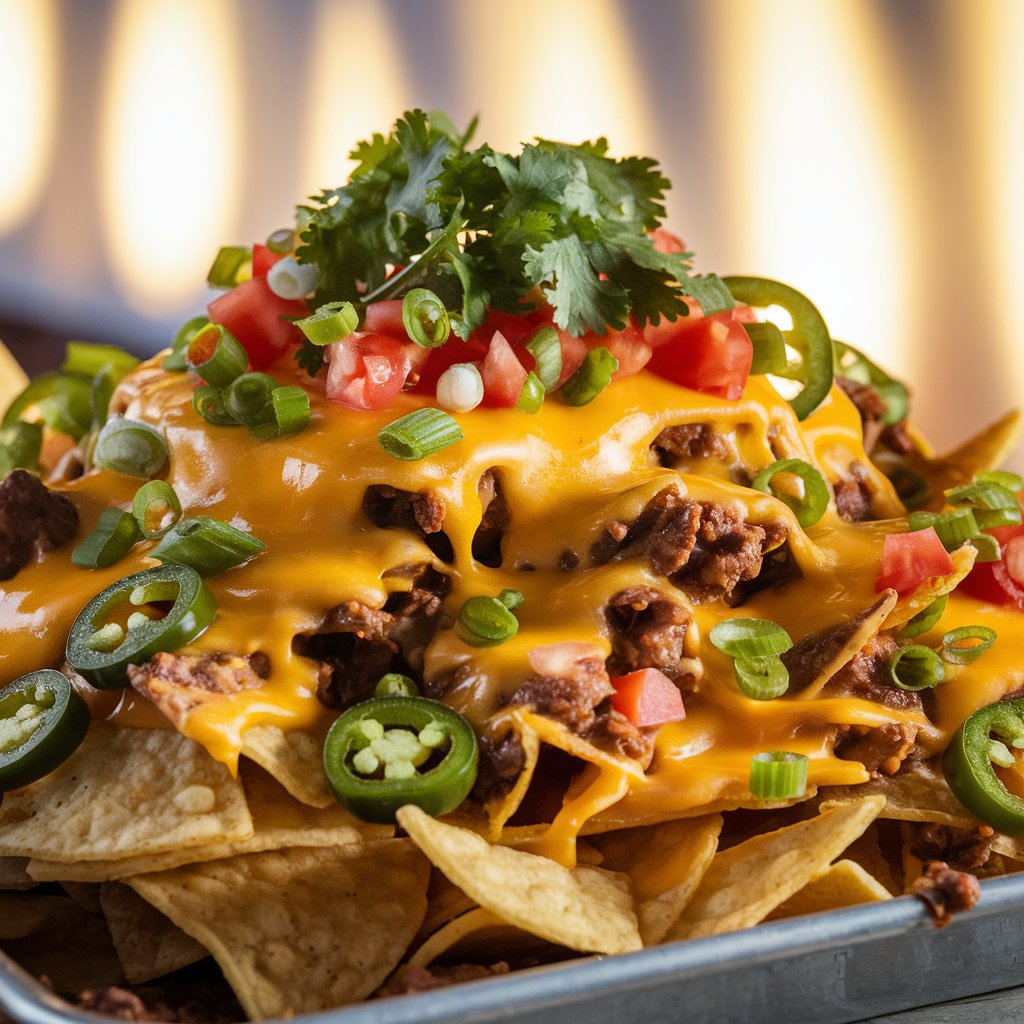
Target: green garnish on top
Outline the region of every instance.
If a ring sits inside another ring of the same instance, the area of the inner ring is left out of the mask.
[[[687,295],[697,300],[705,314],[734,306],[733,299],[718,277],[693,275],[690,254],[658,252],[649,235],[665,217],[663,198],[668,184],[653,159],[634,157],[618,160],[608,157],[605,139],[573,146],[541,139],[525,146],[517,157],[487,147],[467,148],[473,128],[459,136],[444,117],[414,110],[401,117],[389,137],[378,134],[359,144],[351,156],[358,161],[349,184],[314,197],[313,205],[300,208],[300,261],[315,263],[322,272],[315,304],[342,301],[361,303],[400,297],[412,288],[430,288],[452,313],[452,328],[463,340],[483,322],[489,307],[516,313],[529,311],[532,290],[540,288],[553,309],[555,324],[575,335],[626,328],[631,313],[639,325],[688,315]],[[402,268],[388,277],[389,266]]]

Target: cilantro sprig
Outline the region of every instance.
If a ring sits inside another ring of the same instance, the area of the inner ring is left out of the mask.
[[[453,331],[464,339],[483,322],[489,307],[520,314],[545,301],[551,305],[555,323],[574,335],[625,328],[631,314],[640,325],[686,315],[689,295],[708,313],[733,306],[733,299],[719,278],[692,273],[692,253],[659,253],[649,235],[665,218],[664,196],[668,183],[652,159],[636,157],[617,160],[609,156],[605,139],[573,146],[541,139],[524,147],[518,156],[496,152],[487,145],[468,148],[473,128],[460,136],[446,117],[412,110],[398,120],[390,136],[377,134],[357,146],[351,157],[358,162],[348,185],[321,193],[299,211],[302,244],[297,254],[300,261],[316,263],[321,273],[317,304],[344,300],[361,303],[400,296],[419,286],[436,291],[451,312]],[[388,266],[403,268],[388,277]]]

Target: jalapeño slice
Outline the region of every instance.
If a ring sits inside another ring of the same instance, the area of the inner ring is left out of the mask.
[[[350,708],[332,725],[325,742],[323,760],[328,781],[338,801],[361,820],[377,823],[394,823],[396,810],[407,804],[414,804],[435,817],[456,809],[471,791],[477,775],[478,747],[474,730],[463,717],[440,702],[418,697],[383,697],[366,701]]]
[[[954,736],[943,757],[943,771],[952,791],[964,807],[982,821],[1003,832],[1017,834],[1024,832],[1024,800],[1010,793],[995,771],[993,762],[1009,767],[1015,762],[1011,749],[1024,747],[1024,698],[1013,698],[984,707],[967,718]]]
[[[25,786],[52,772],[71,756],[83,741],[88,729],[90,718],[87,706],[62,673],[48,669],[34,672],[21,677],[0,690],[0,793]]]
[[[165,564],[127,577],[106,588],[86,605],[71,628],[66,649],[67,662],[101,690],[127,687],[127,668],[129,664],[140,664],[158,652],[177,650],[202,634],[214,619],[216,612],[213,596],[199,575],[190,567],[178,564]]]

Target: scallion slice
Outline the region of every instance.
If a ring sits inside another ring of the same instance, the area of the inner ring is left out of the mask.
[[[939,513],[915,512],[908,519],[908,530],[914,532],[933,527],[947,551],[953,551],[980,534],[973,510],[964,506],[945,512]]]
[[[1001,561],[1001,544],[993,535],[982,533],[970,539],[971,545],[975,547],[977,553],[975,559],[977,563]]]
[[[378,433],[378,443],[385,452],[395,458],[408,461],[421,459],[463,440],[464,434],[456,421],[446,412],[433,408],[422,408],[403,416],[382,428]]]
[[[534,371],[528,373],[516,406],[520,410],[532,414],[537,412],[543,404],[545,395],[545,389],[540,379]]]
[[[247,264],[251,265],[252,255],[251,251],[247,248],[239,246],[226,246],[219,250],[207,274],[207,282],[211,288],[227,290],[238,284],[242,273]]]
[[[894,684],[903,690],[916,691],[935,687],[946,680],[946,669],[942,659],[933,649],[922,645],[908,645],[898,650],[890,660],[889,666],[890,676]]]
[[[228,415],[247,425],[258,423],[272,417],[272,411],[268,410],[271,394],[278,385],[274,378],[262,372],[246,372],[235,378],[222,391],[223,406]]]
[[[171,486],[164,481],[152,480],[142,486],[135,494],[132,506],[132,514],[142,535],[148,539],[157,539],[162,537],[181,519],[182,509],[179,499]]]
[[[240,426],[241,422],[229,413],[225,406],[223,393],[220,388],[209,385],[203,385],[195,390],[193,394],[193,406],[198,415],[207,422],[213,425],[224,426]]]
[[[977,474],[974,479],[976,483],[990,483],[999,485],[1016,494],[1024,489],[1024,477],[1014,472],[1003,470],[993,470]]]
[[[523,346],[535,359],[535,372],[547,392],[556,388],[562,372],[562,349],[558,333],[553,326],[543,326],[533,333]]]
[[[607,388],[613,375],[618,368],[618,361],[607,348],[598,347],[589,351],[580,366],[569,378],[561,388],[561,395],[567,404],[578,407],[590,403]]]
[[[38,464],[43,442],[43,425],[16,420],[0,429],[0,480],[14,468],[34,469]]]
[[[177,331],[172,341],[171,352],[163,358],[162,365],[163,369],[173,372],[182,372],[187,369],[186,356],[186,351],[193,337],[211,322],[208,316],[202,315],[192,318],[184,323]]]
[[[934,627],[940,620],[946,608],[948,600],[948,595],[942,594],[933,601],[925,608],[910,619],[899,632],[898,636],[902,638],[912,638],[925,633]]]
[[[512,638],[518,632],[519,624],[515,615],[500,599],[486,596],[476,596],[466,599],[459,612],[455,627],[458,635],[466,644],[478,647],[496,646]]]
[[[296,321],[296,325],[311,343],[318,346],[324,346],[343,339],[357,329],[359,322],[358,314],[353,304],[345,301],[327,303],[318,307],[315,312],[308,317]]]
[[[743,325],[752,342],[753,358],[750,373],[754,375],[759,374],[769,374],[785,376],[787,369],[787,354],[783,334],[777,326],[770,322],[760,322]]]
[[[414,680],[408,676],[397,673],[388,673],[380,678],[374,690],[374,697],[415,697],[419,695],[419,690]]]
[[[973,662],[993,646],[997,638],[997,632],[989,627],[979,625],[968,625],[951,630],[943,636],[940,651],[942,659],[952,664],[967,664]]]
[[[196,333],[190,342],[186,351],[187,367],[197,373],[206,383],[224,388],[247,370],[249,361],[247,352],[228,330],[221,325],[211,323]]]
[[[166,443],[161,433],[147,424],[117,417],[108,420],[97,436],[93,457],[97,465],[109,470],[133,477],[154,477],[166,462],[168,455]]]
[[[785,695],[789,686],[789,676],[788,669],[777,655],[753,657],[740,657],[735,659],[733,665],[735,677],[739,687],[744,694],[754,700],[770,700]]]
[[[121,559],[142,538],[134,516],[118,508],[112,507],[107,509],[100,515],[96,528],[77,545],[71,553],[72,564],[92,569],[109,567]]]
[[[308,425],[311,415],[309,394],[301,387],[293,385],[275,387],[270,394],[269,409],[273,417],[265,421],[250,424],[250,433],[261,441],[298,433]]]
[[[426,288],[414,288],[404,296],[402,304],[402,318],[407,335],[417,344],[425,348],[435,348],[441,346],[448,340],[451,330],[449,315],[445,305],[435,293]]]
[[[80,373],[93,378],[103,370],[110,367],[115,371],[119,379],[139,365],[139,359],[122,349],[109,345],[89,343],[80,341],[69,341],[66,346],[65,360],[61,368],[64,372]]]
[[[973,510],[978,527],[982,530],[1011,525],[1019,525],[1021,521],[1021,508],[1016,495],[1013,491],[997,483],[989,481],[980,481],[976,479],[974,483],[947,490],[946,495],[950,504],[957,506],[967,506]]]
[[[784,751],[772,751],[755,754],[752,759],[749,786],[751,793],[756,797],[775,800],[792,799],[800,797],[806,793],[808,768],[808,759],[806,755]]]
[[[498,596],[498,600],[510,611],[514,611],[524,603],[525,599],[524,595],[519,591],[514,589],[506,588],[501,590]]]
[[[777,461],[757,474],[751,482],[753,488],[772,495],[782,501],[793,510],[800,525],[806,529],[816,524],[823,516],[831,496],[828,484],[820,472],[804,460],[793,458]],[[791,474],[799,479],[803,486],[803,496],[776,489],[773,485],[774,479],[778,474]]]
[[[714,646],[732,658],[753,658],[781,654],[792,647],[792,640],[786,631],[774,621],[754,618],[734,618],[716,624],[709,632],[709,639]]]
[[[274,253],[280,255],[285,255],[291,252],[295,248],[296,236],[295,231],[287,228],[275,230],[267,239],[266,245],[269,250]]]
[[[265,550],[265,544],[257,538],[224,522],[209,517],[197,517],[179,521],[164,537],[150,555],[166,563],[171,562],[186,565],[202,576],[213,576],[241,564]]]

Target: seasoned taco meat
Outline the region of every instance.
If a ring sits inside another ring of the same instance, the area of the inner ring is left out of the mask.
[[[424,535],[440,532],[446,512],[446,506],[442,497],[428,492],[412,492],[385,485],[369,485],[364,493],[363,510],[374,525],[381,528],[396,528],[407,529]]]
[[[482,508],[482,518],[472,540],[472,554],[474,559],[491,568],[499,568],[502,562],[501,541],[511,521],[511,514],[504,494],[499,475],[494,470],[487,470],[478,482],[478,493]]]
[[[648,587],[633,587],[615,594],[606,605],[605,616],[611,630],[612,650],[606,663],[609,675],[616,676],[645,668],[657,668],[676,682],[687,681],[686,689],[693,689],[693,662],[684,657],[684,644],[691,617],[690,610],[683,604],[668,599],[658,591]]]
[[[0,483],[0,580],[10,579],[29,563],[69,542],[78,533],[79,517],[76,508],[67,498],[50,490],[32,474],[23,469],[14,469]]]
[[[914,751],[918,728],[910,723],[890,723],[874,728],[855,726],[844,726],[835,747],[835,755],[847,760],[860,761],[875,779],[882,775],[892,776],[899,771],[903,763]]]
[[[857,697],[902,710],[922,710],[921,693],[898,688],[892,681],[888,665],[900,645],[894,637],[880,634],[873,638],[827,683],[822,692],[822,696],[841,697]]]
[[[887,410],[887,405],[883,396],[872,385],[841,376],[837,376],[834,381],[846,393],[860,413],[864,432],[864,448],[869,454],[880,442],[898,454],[909,454],[915,447],[906,429],[906,421],[902,420],[892,425],[886,425],[881,421]]]
[[[953,870],[971,872],[985,866],[989,860],[995,832],[989,825],[980,824],[971,830],[929,822],[918,823],[906,823],[910,834],[909,848],[911,853],[923,861],[943,861]]]
[[[927,863],[924,874],[913,882],[910,891],[924,902],[933,916],[936,926],[942,927],[950,922],[952,914],[968,910],[975,906],[980,896],[980,885],[977,878],[971,874],[953,869],[946,863],[935,860]]]
[[[855,461],[850,464],[848,476],[836,482],[833,487],[838,514],[848,522],[859,522],[869,520],[873,514],[870,491],[867,485],[867,474],[861,463]]]
[[[662,465],[678,468],[685,463],[706,459],[724,460],[730,456],[729,445],[710,423],[686,423],[668,427],[661,431],[651,445]]]

